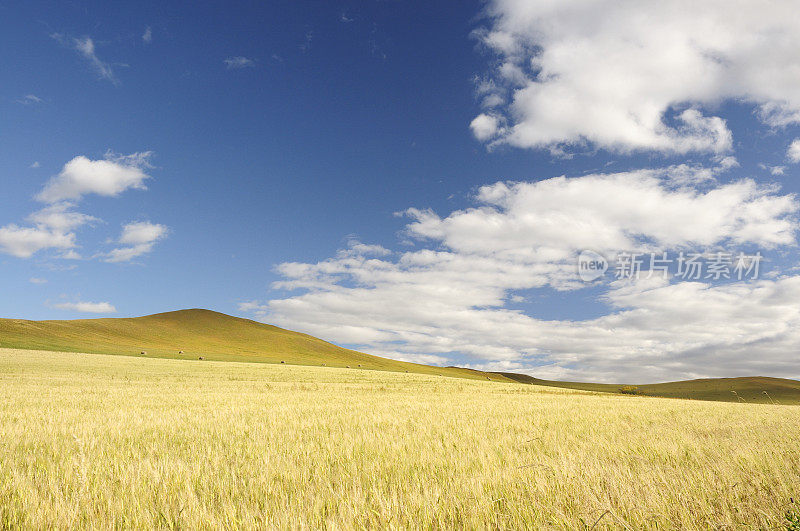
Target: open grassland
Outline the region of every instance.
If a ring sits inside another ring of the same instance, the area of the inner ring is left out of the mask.
[[[593,393],[515,384],[376,371],[262,364],[172,360],[70,353],[0,350],[0,528],[96,527],[283,528],[455,527],[544,528],[646,529],[781,528],[792,497],[800,498],[800,407],[689,401]]]
[[[17,319],[0,319],[0,347],[10,348],[138,356],[143,352],[149,357],[195,360],[201,357],[205,360],[296,364],[347,368],[348,367],[439,375],[476,379],[507,380],[502,375],[459,368],[441,368],[383,358],[339,347],[312,336],[249,320],[201,309],[189,309],[132,318],[112,318],[36,321]]]

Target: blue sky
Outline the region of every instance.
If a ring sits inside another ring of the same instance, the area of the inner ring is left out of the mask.
[[[659,6],[600,3],[496,2],[284,2],[192,5],[142,2],[113,7],[101,2],[0,3],[2,217],[0,221],[0,313],[6,317],[41,319],[139,315],[200,306],[270,322],[380,355],[427,362],[526,371],[543,377],[640,380],[764,373],[800,376],[794,358],[800,339],[786,333],[800,315],[795,303],[778,299],[800,289],[796,274],[797,163],[790,146],[800,134],[800,85],[791,2],[778,2],[768,10],[746,2],[747,21],[724,12],[724,3],[710,2],[685,16],[678,0]],[[763,277],[746,282],[614,282],[610,275],[588,286],[574,281],[577,252],[587,247],[609,255],[633,246],[646,251],[764,251]],[[755,317],[735,310],[747,305],[757,308]],[[686,307],[709,309],[687,317]]]

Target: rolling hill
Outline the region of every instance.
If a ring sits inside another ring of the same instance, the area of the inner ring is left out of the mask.
[[[800,405],[800,381],[787,379],[764,377],[713,378],[630,386],[618,384],[608,384],[554,381],[538,379],[527,375],[503,372],[498,374],[515,381],[527,384],[596,392],[621,393],[623,388],[627,388],[628,393],[643,396],[729,402],[736,402],[793,405]]]
[[[459,368],[443,368],[392,360],[342,348],[312,336],[253,321],[203,309],[189,309],[132,318],[113,318],[36,321],[13,319],[0,319],[0,347],[9,348],[140,356],[143,351],[150,357],[183,359],[252,362],[345,367],[438,375],[475,379],[509,381],[505,376]]]
[[[253,321],[203,309],[191,309],[156,314],[142,317],[36,321],[13,319],[0,319],[0,348],[77,352],[139,356],[144,351],[147,357],[182,359],[270,363],[380,370],[509,382],[605,393],[620,393],[624,385],[544,380],[523,374],[503,372],[492,373],[457,367],[438,367],[397,361],[342,348],[312,336]],[[705,379],[640,385],[628,390],[635,395],[730,402],[800,404],[800,381],[763,377]]]

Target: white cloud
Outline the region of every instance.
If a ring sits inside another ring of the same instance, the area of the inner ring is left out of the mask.
[[[33,169],[36,169],[40,167],[40,163],[38,161],[34,161],[29,167]]]
[[[128,189],[146,189],[144,181],[150,177],[143,171],[150,166],[148,162],[152,152],[142,152],[124,156],[108,153],[105,159],[99,160],[92,160],[84,156],[78,156],[66,163],[60,173],[52,178],[35,198],[46,203],[53,203],[66,200],[79,200],[83,195],[94,194],[112,197],[118,195]]]
[[[795,163],[800,163],[800,138],[796,138],[798,139],[793,140],[789,147],[787,151],[787,158],[790,162]]]
[[[745,285],[713,286],[700,283],[671,285],[660,282],[609,286],[605,299],[610,313],[590,321],[546,321],[506,307],[509,301],[521,302],[523,289],[541,293],[585,287],[577,280],[575,260],[579,249],[603,251],[690,247],[695,250],[742,245],[785,248],[795,245],[799,204],[795,197],[745,179],[725,185],[702,179],[675,185],[672,168],[521,183],[498,183],[479,189],[476,206],[441,217],[428,210],[410,209],[405,233],[425,247],[389,255],[358,253],[351,247],[320,263],[283,263],[276,270],[284,279],[273,288],[304,290],[296,296],[264,302],[252,301],[240,305],[240,311],[252,313],[256,318],[391,357],[436,356],[446,365],[455,353],[470,356],[478,367],[534,371],[537,376],[599,380],[653,380],[714,375],[753,374],[749,361],[758,355],[762,367],[774,374],[786,374],[792,352],[800,349],[800,332],[788,340],[778,335],[800,312],[794,293],[800,290],[800,279],[765,280]]]
[[[19,258],[28,258],[37,252],[48,248],[63,249],[69,249],[75,246],[75,233],[64,233],[41,227],[21,227],[15,224],[10,224],[0,228],[0,251]]]
[[[56,303],[51,305],[51,307],[58,309],[74,311],[84,313],[93,313],[102,314],[115,313],[117,310],[113,305],[107,302],[65,302],[63,303]]]
[[[88,37],[78,38],[67,37],[62,34],[55,33],[50,36],[62,44],[72,48],[88,61],[99,77],[101,79],[105,79],[117,85],[118,81],[110,64],[101,60],[97,55],[95,49],[95,44],[92,38]]]
[[[16,102],[23,105],[27,105],[38,104],[43,102],[43,100],[35,95],[31,94],[28,94],[16,100]]]
[[[497,135],[499,128],[499,122],[498,117],[487,114],[480,114],[470,122],[470,127],[474,135],[478,140],[485,141],[490,139]]]
[[[15,224],[9,224],[0,228],[0,251],[21,258],[28,258],[37,252],[48,249],[72,250],[76,245],[75,241],[76,237],[75,230],[83,225],[97,221],[94,217],[74,211],[71,203],[58,203],[44,208],[28,216],[27,221],[32,223],[34,227],[22,227]]]
[[[66,260],[81,260],[84,258],[78,252],[73,249],[69,249],[59,255],[59,258]]]
[[[364,244],[357,239],[350,237],[347,242],[347,249],[339,251],[338,256],[342,257],[347,256],[366,256],[370,255],[379,256],[387,256],[393,253],[384,247],[379,245],[369,244]]]
[[[125,247],[118,247],[106,254],[104,260],[113,263],[126,262],[145,254],[151,252],[155,244],[166,236],[168,232],[168,228],[163,225],[146,222],[132,222],[124,226],[121,235],[117,241]]]
[[[28,220],[32,222],[39,227],[51,229],[60,232],[70,232],[83,225],[94,222],[99,221],[97,218],[73,210],[73,205],[67,202],[63,202],[48,206],[28,216]]]
[[[119,243],[126,244],[136,245],[155,242],[166,235],[167,229],[164,225],[154,224],[147,222],[135,222],[124,225],[122,233],[119,239]]]
[[[144,172],[149,166],[150,151],[123,155],[108,152],[104,160],[91,160],[83,156],[76,157],[67,163],[59,174],[50,179],[35,199],[48,205],[28,216],[27,221],[33,226],[22,226],[18,224],[8,224],[0,228],[0,251],[21,258],[28,258],[40,251],[51,249],[62,251],[55,255],[62,259],[83,259],[76,249],[76,229],[101,220],[75,210],[76,202],[86,195],[116,196],[128,189],[144,189],[144,181],[150,177]],[[127,224],[119,241],[123,246],[101,256],[107,261],[117,262],[125,261],[149,252],[157,241],[164,237],[167,231],[165,226],[142,222]]]
[[[151,43],[153,38],[152,30],[150,26],[147,26],[144,32],[141,37],[143,42],[147,44]]]
[[[586,144],[614,151],[653,150],[669,153],[705,152],[724,153],[731,149],[731,135],[723,119],[708,113],[725,100],[745,101],[758,106],[760,119],[774,127],[800,122],[800,84],[797,74],[800,63],[796,51],[800,45],[800,20],[795,15],[797,5],[791,0],[776,0],[767,7],[757,0],[740,1],[733,10],[726,0],[710,0],[698,3],[685,0],[665,0],[658,3],[608,0],[568,0],[536,2],[525,0],[491,0],[487,7],[487,24],[474,34],[497,57],[489,77],[480,84],[485,93],[496,95],[491,101],[509,101],[504,107],[495,106],[491,114],[509,125],[492,129],[485,117],[472,128],[479,140],[530,148],[547,148],[557,151]]]
[[[771,175],[775,176],[779,176],[784,175],[786,167],[784,166],[771,166],[760,162],[759,166],[761,169],[769,171]]]
[[[223,61],[228,69],[239,69],[251,67],[255,66],[254,60],[241,56],[236,56],[227,58]]]
[[[479,188],[477,199],[483,206],[453,213],[443,219],[428,211],[412,209],[408,213],[415,221],[408,226],[408,232],[414,236],[440,240],[450,248],[462,252],[479,253],[494,252],[528,254],[532,249],[566,251],[590,248],[601,250],[634,249],[647,240],[657,247],[708,246],[727,240],[739,243],[749,242],[767,247],[793,244],[796,225],[793,216],[799,207],[793,195],[778,196],[774,187],[747,179],[709,188],[683,186],[688,180],[684,174],[692,168],[681,166],[667,170],[644,170],[625,173],[593,175],[577,178],[559,177],[536,182],[512,183],[497,183]],[[680,187],[673,188],[674,171],[678,172]]]
[[[46,284],[48,281],[46,279],[35,277],[31,277],[29,280],[30,283],[39,285]]]
[[[238,304],[238,309],[243,312],[252,312],[259,313],[268,311],[268,306],[262,304],[257,301],[246,301]]]

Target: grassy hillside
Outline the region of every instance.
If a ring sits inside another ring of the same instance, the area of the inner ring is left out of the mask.
[[[442,368],[402,362],[378,357],[339,347],[314,337],[246,319],[239,318],[207,310],[194,309],[170,312],[135,318],[110,318],[58,321],[33,321],[13,319],[0,319],[0,347],[7,348],[128,355],[140,356],[143,350],[150,357],[185,359],[197,359],[202,356],[205,360],[257,362],[331,366],[419,373],[477,379],[507,380],[503,376],[457,368]]]
[[[751,377],[702,379],[654,384],[631,386],[574,382],[564,382],[538,379],[530,376],[512,373],[497,373],[521,383],[577,390],[618,393],[626,386],[629,393],[645,396],[731,402],[739,402],[769,404],[796,405],[800,404],[800,381],[786,379],[765,377]]]
[[[522,383],[587,391],[619,393],[623,385],[551,381],[513,373],[490,373],[455,367],[442,368],[396,361],[342,348],[314,337],[246,319],[239,318],[207,310],[194,309],[170,312],[135,318],[111,318],[57,321],[33,321],[14,319],[0,319],[0,347],[20,349],[94,353],[139,356],[145,350],[147,357],[223,361],[233,361],[287,364],[371,369]],[[635,386],[638,395],[732,402],[800,404],[800,382],[778,378],[751,377],[696,380]]]
[[[783,529],[787,510],[799,515],[797,436],[800,426],[797,408],[633,397],[414,374],[266,364],[209,362],[0,349],[0,529],[571,529],[686,529]]]

